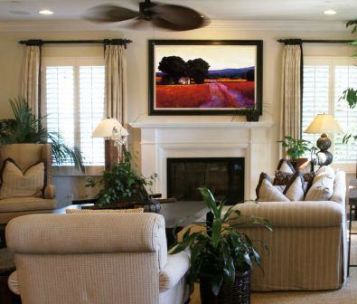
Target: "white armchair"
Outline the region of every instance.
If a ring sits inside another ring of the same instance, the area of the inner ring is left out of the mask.
[[[95,304],[115,304],[119,303],[134,304],[183,304],[188,298],[188,290],[185,280],[185,275],[189,268],[189,256],[184,252],[171,256],[167,256],[167,250],[164,218],[160,215],[147,213],[141,214],[111,214],[27,215],[13,219],[9,223],[6,230],[6,235],[8,246],[15,254],[16,273],[12,275],[10,288],[20,294],[23,304],[37,303],[68,304],[88,303]]]

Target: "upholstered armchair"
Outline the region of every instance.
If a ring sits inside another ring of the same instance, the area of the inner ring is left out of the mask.
[[[121,214],[117,213],[89,214],[66,214],[28,215],[15,218],[8,223],[6,230],[7,245],[15,253],[16,272],[10,276],[10,288],[15,292],[20,294],[23,304],[35,303],[68,304],[88,303],[95,304],[115,304],[119,303],[132,304],[184,304],[187,298],[185,275],[189,268],[189,255],[184,252],[173,255],[167,255],[167,249],[164,218],[160,215],[152,213],[133,213]]]
[[[11,219],[18,216],[31,213],[51,213],[56,207],[55,192],[55,188],[52,184],[51,165],[51,146],[48,144],[11,144],[0,146],[0,159],[1,177],[3,177],[5,164],[9,159],[12,163],[12,171],[19,170],[16,172],[12,172],[16,177],[9,177],[7,181],[2,180],[0,186],[0,224],[5,224]],[[32,186],[34,181],[30,178],[21,180],[22,176],[26,176],[26,172],[35,165],[43,163],[42,175],[44,178],[43,187],[40,192],[35,195],[27,194],[32,192],[27,189]],[[24,189],[23,193],[21,190],[22,186]]]

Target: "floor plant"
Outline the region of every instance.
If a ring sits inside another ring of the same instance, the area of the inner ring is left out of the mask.
[[[254,217],[246,217],[233,207],[226,209],[223,202],[217,202],[212,193],[208,188],[202,187],[199,190],[210,212],[208,215],[206,224],[202,225],[200,231],[193,232],[189,228],[184,234],[182,240],[177,243],[171,250],[172,254],[188,249],[190,250],[190,260],[189,281],[192,285],[195,282],[200,282],[201,296],[201,300],[203,304],[212,303],[233,303],[238,304],[249,303],[250,295],[250,272],[254,264],[260,265],[261,259],[260,255],[254,246],[252,241],[246,234],[239,231],[239,226],[254,225],[260,225],[271,231],[270,223],[262,218]],[[247,281],[247,275],[249,276],[249,280]],[[242,285],[241,280],[245,280]]]

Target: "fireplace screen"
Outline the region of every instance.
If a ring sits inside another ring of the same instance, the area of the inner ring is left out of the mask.
[[[214,192],[215,196],[218,200],[226,199],[226,204],[234,204],[244,201],[244,158],[167,158],[167,183],[168,197],[173,197],[180,201],[197,201],[202,199],[197,189],[199,186],[206,186]]]

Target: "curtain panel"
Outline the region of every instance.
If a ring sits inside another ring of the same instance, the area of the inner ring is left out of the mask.
[[[282,74],[281,97],[281,116],[280,135],[282,140],[286,136],[291,136],[296,139],[301,138],[301,119],[303,79],[303,59],[302,44],[301,40],[293,40],[286,43],[283,50],[282,61]]]
[[[124,110],[125,100],[125,89],[126,81],[125,76],[124,45],[106,45],[105,49],[105,111],[106,117],[115,118],[124,125],[125,121],[125,114]]]
[[[38,118],[41,113],[40,104],[40,76],[41,54],[41,46],[37,45],[27,45],[26,50],[21,85],[21,96],[26,99],[27,102],[31,109],[33,114]]]

